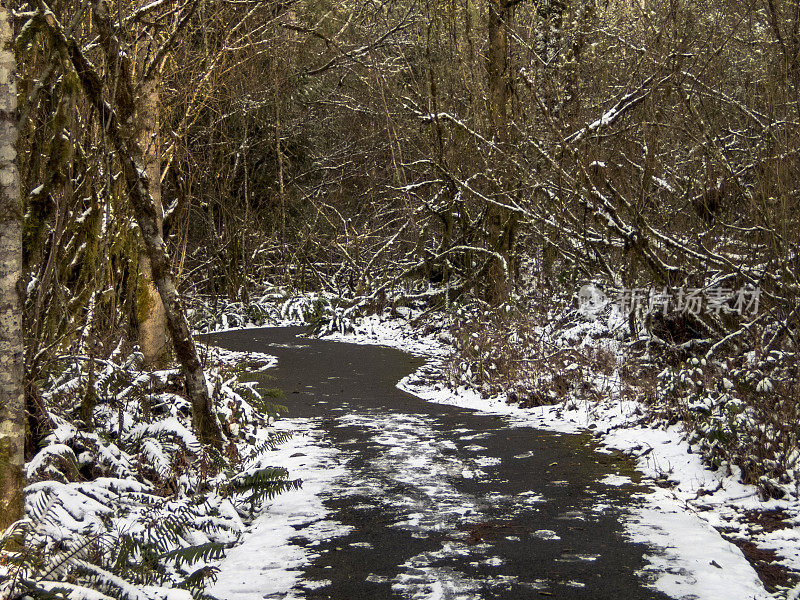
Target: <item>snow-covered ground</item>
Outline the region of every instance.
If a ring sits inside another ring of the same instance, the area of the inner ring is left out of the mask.
[[[298,527],[304,527],[303,534],[316,540],[346,534],[347,528],[337,522],[326,519],[328,512],[323,503],[322,492],[329,490],[333,481],[346,473],[337,456],[337,451],[324,442],[315,419],[282,419],[276,423],[276,429],[293,432],[290,440],[268,453],[267,463],[280,465],[289,470],[292,476],[303,479],[303,488],[286,492],[265,505],[263,512],[253,523],[240,544],[230,550],[223,561],[215,584],[207,590],[213,596],[226,600],[251,600],[255,598],[286,597],[286,593],[297,584],[302,569],[314,559],[314,554],[291,542],[298,534]]]
[[[426,400],[504,416],[511,426],[515,425],[568,433],[592,430],[600,444],[599,451],[621,451],[634,457],[645,482],[652,482],[651,491],[641,495],[641,504],[633,508],[624,525],[630,540],[649,544],[649,565],[642,574],[654,588],[672,597],[700,600],[756,599],[772,598],[739,548],[724,538],[720,532],[745,534],[761,548],[773,549],[785,567],[800,571],[800,537],[796,524],[800,518],[800,506],[795,500],[760,500],[757,488],[740,484],[735,466],[729,474],[709,469],[687,443],[679,425],[663,430],[642,425],[643,407],[632,401],[595,402],[570,400],[556,405],[525,409],[507,403],[505,397],[486,398],[470,388],[450,389],[440,383],[443,360],[448,352],[448,333],[420,335],[406,319],[372,316],[358,320],[354,331],[330,334],[326,339],[393,347],[431,359],[418,372],[397,383],[399,388]],[[307,482],[302,490],[280,497],[255,526],[255,531],[270,530],[270,536],[250,534],[243,545],[231,551],[215,589],[245,589],[253,583],[235,565],[238,560],[244,566],[249,553],[267,551],[261,544],[272,544],[270,553],[291,565],[309,564],[313,557],[285,544],[292,534],[289,521],[298,515],[325,514],[316,495],[340,474],[331,461],[331,449],[318,446],[309,422],[301,458],[286,458],[299,449],[288,445],[279,461]],[[750,511],[781,511],[786,518],[782,527],[758,529],[744,516]],[[285,568],[280,576],[267,570],[263,576],[285,591],[290,587]],[[800,587],[779,593],[778,597],[792,599],[800,598]],[[319,540],[337,527],[321,520]],[[608,485],[627,485],[631,482],[622,476]],[[246,598],[227,593],[225,598]],[[280,507],[290,507],[285,514]]]

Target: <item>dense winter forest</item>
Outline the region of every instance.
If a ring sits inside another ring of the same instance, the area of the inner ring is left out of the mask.
[[[674,432],[720,486],[693,490],[693,501],[736,485],[755,494],[745,505],[725,500],[730,519],[711,502],[692,511],[724,516],[710,522],[752,563],[769,594],[796,599],[799,588],[800,424],[800,0],[1,0],[0,22],[0,596],[11,598],[235,598],[213,584],[223,558],[267,507],[304,485],[281,449],[291,438],[292,392],[269,384],[270,349],[244,355],[194,340],[195,335],[247,326],[303,324],[309,337],[364,338],[394,330],[396,341],[426,340],[436,359],[419,377],[431,389],[524,410],[586,411],[588,429],[612,431],[603,415],[630,406],[642,431]],[[671,465],[660,465],[655,485],[681,492]],[[487,591],[471,596],[401,596],[496,598]],[[757,537],[778,531],[783,543]],[[733,589],[727,598],[755,597]]]

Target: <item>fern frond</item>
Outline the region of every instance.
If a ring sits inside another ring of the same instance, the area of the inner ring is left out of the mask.
[[[205,586],[208,585],[208,581],[212,582],[216,581],[218,571],[220,570],[216,567],[210,566],[204,566],[195,570],[182,581],[178,586],[185,589],[194,590],[198,590],[197,594],[193,594],[195,598],[214,598],[199,591]]]
[[[10,550],[21,545],[24,540],[25,533],[29,529],[31,522],[27,519],[21,519],[12,524],[0,534],[0,552]]]
[[[177,549],[160,555],[159,559],[166,561],[174,561],[175,567],[180,569],[182,565],[190,565],[199,562],[206,562],[219,559],[224,556],[225,546],[214,542],[210,542],[205,544]]]
[[[281,445],[290,440],[294,434],[292,431],[273,431],[268,434],[267,438],[252,448],[248,454],[251,457],[258,457],[266,452],[276,450]]]
[[[267,499],[271,499],[282,492],[298,489],[302,486],[302,479],[288,480],[288,470],[278,467],[267,467],[251,473],[244,474],[234,478],[228,485],[228,494],[234,494],[238,493],[249,494],[247,500],[253,505]]]

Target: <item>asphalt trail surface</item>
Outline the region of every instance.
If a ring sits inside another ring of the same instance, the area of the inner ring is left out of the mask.
[[[318,419],[326,441],[338,449],[347,474],[322,493],[324,505],[348,533],[313,543],[313,559],[290,594],[268,594],[264,597],[348,600],[415,599],[444,600],[557,598],[561,599],[630,600],[667,598],[649,587],[637,572],[645,566],[645,546],[625,541],[620,518],[635,499],[636,485],[617,486],[604,483],[621,474],[635,477],[625,460],[592,450],[587,436],[557,434],[526,427],[511,427],[503,418],[423,401],[396,388],[397,381],[415,371],[424,361],[394,349],[305,338],[303,328],[267,328],[212,334],[203,340],[232,350],[266,352],[278,357],[278,365],[269,371],[268,386],[283,389],[291,417]],[[292,544],[311,544],[300,526]]]

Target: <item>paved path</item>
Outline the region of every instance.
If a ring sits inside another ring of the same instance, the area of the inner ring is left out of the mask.
[[[523,427],[509,427],[504,419],[457,408],[427,403],[397,389],[395,383],[421,365],[421,360],[393,349],[300,338],[301,328],[272,328],[215,334],[205,340],[235,350],[268,352],[279,358],[268,385],[282,389],[292,417],[318,421],[322,439],[336,450],[335,461],[342,470],[321,494],[321,502],[330,512],[326,518],[344,526],[330,538],[310,540],[303,531],[316,520],[308,514],[290,543],[307,549],[313,558],[290,593],[252,594],[252,598],[294,598],[348,600],[415,599],[444,600],[556,598],[562,599],[627,600],[667,598],[645,587],[636,572],[645,565],[642,546],[624,541],[619,520],[636,487],[608,485],[620,471],[630,468],[624,461],[589,449],[585,436],[561,435]],[[247,555],[256,566],[270,556]],[[229,600],[219,587],[213,591],[223,600]]]

